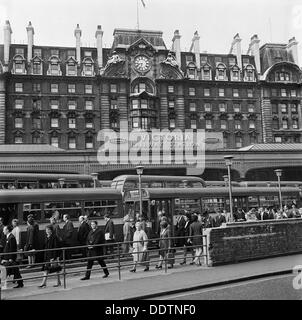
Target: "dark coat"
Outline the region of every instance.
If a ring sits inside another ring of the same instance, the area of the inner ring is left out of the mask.
[[[202,237],[202,224],[198,221],[196,221],[192,223],[189,228],[190,228],[189,234],[191,238],[191,243],[192,241],[193,246],[200,245],[204,244],[203,243]],[[199,236],[201,237],[196,237]]]
[[[165,256],[165,255],[168,251],[169,248],[170,250],[173,246],[173,242],[172,239],[167,239],[171,237],[171,231],[169,227],[168,227],[162,232],[161,232],[160,236],[159,245],[160,251],[160,255]]]
[[[73,241],[72,240],[74,227],[72,222],[71,221],[68,221],[64,224],[63,228],[62,233],[62,239],[65,245],[72,245],[73,243]]]
[[[214,219],[214,223],[215,227],[220,227],[222,223],[226,223],[226,219],[224,215],[217,215]]]
[[[35,249],[39,249],[39,227],[37,223],[32,224],[34,225],[30,225],[27,227],[26,242],[25,246],[26,251],[29,250]]]
[[[5,260],[11,260],[16,261],[17,255],[18,254],[7,254],[9,253],[16,252],[17,250],[17,243],[15,238],[13,234],[10,234],[8,238],[6,238],[6,242],[4,248],[3,253],[7,255],[2,256],[2,259]]]
[[[114,239],[114,224],[112,220],[110,218],[106,223],[104,231],[105,234],[108,233],[110,234],[110,238],[111,240]]]
[[[257,219],[260,220],[268,220],[269,219],[269,215],[268,212],[264,212],[263,215],[263,219],[261,219],[261,214],[259,211],[256,215]]]
[[[54,233],[49,237],[45,237],[44,249],[55,249],[60,247],[59,241],[56,235]],[[55,259],[59,257],[60,257],[60,250],[53,250],[51,251],[45,251],[44,256],[44,261],[45,261],[49,262],[51,259]]]
[[[203,228],[211,228],[215,227],[215,222],[213,218],[209,215],[207,215],[203,217],[203,221],[202,222],[203,224]]]
[[[184,237],[182,238],[176,239],[177,246],[183,246],[185,243],[185,226],[186,222],[184,216],[182,215],[178,215],[177,218],[175,228],[175,236],[178,237]]]
[[[0,229],[0,252],[4,249],[6,242],[6,237],[3,232],[3,230],[4,226],[1,226]]]
[[[80,244],[85,245],[86,243],[87,237],[90,231],[90,227],[89,226],[86,222],[83,222],[79,225],[77,238]]]
[[[101,228],[97,228],[95,231],[93,230],[90,231],[87,237],[86,245],[90,246],[99,244],[103,244],[105,243],[105,239],[103,231],[102,232]],[[91,248],[91,250],[88,246],[87,252],[88,250],[88,256],[91,257],[96,256],[100,256],[104,254],[103,246],[97,246],[99,247]]]

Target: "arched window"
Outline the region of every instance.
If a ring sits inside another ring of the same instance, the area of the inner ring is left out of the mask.
[[[207,64],[206,63],[203,67],[202,65],[201,72],[201,79],[204,80],[211,80],[212,78],[212,73],[211,66]]]
[[[37,75],[42,75],[43,71],[42,64],[42,59],[39,57],[37,56],[33,58],[32,63],[32,74]]]
[[[226,66],[222,63],[217,63],[216,70],[216,75],[215,80],[223,81],[227,81],[228,79],[227,80],[226,70]]]
[[[83,68],[82,75],[85,76],[92,76],[96,75],[94,73],[94,62],[91,57],[86,57],[83,61]]]
[[[238,66],[234,65],[231,69],[231,73],[230,71],[231,77],[231,81],[240,81],[240,68]]]
[[[256,81],[255,76],[255,68],[251,65],[247,65],[244,70],[244,81],[248,82],[252,82]]]
[[[140,93],[144,91],[149,92],[147,93],[151,93],[153,94],[154,92],[153,87],[148,83],[141,81],[134,85],[133,90],[134,93]]]

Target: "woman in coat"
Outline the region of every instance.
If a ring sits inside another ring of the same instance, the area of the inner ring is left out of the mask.
[[[27,222],[28,228],[27,226],[26,243],[24,249],[24,251],[33,251],[39,249],[39,228],[38,224],[34,221],[34,217],[31,213],[27,218]],[[29,266],[28,264],[27,268],[32,268],[35,262],[35,254],[33,253],[28,253],[28,260]]]
[[[129,253],[130,245],[130,241],[132,241],[133,235],[133,217],[132,219],[128,213],[124,218],[123,232],[124,240],[123,249],[123,253],[125,254]]]
[[[189,232],[190,240],[194,248],[195,253],[195,257],[194,262],[197,266],[197,262],[200,266],[201,264],[200,257],[202,253],[203,240],[202,235],[202,224],[198,221],[198,217],[195,215],[193,215],[192,218],[192,224],[190,225]]]
[[[142,228],[142,226],[141,222],[136,222],[135,227],[136,227],[136,231],[134,232],[133,239],[133,261],[134,265],[130,272],[136,272],[136,267],[138,262],[146,262],[146,266],[144,270],[144,271],[148,271],[149,269],[149,263],[150,262],[146,261],[147,253],[148,238],[145,232]]]
[[[59,250],[55,250],[47,251],[50,249],[54,249],[59,248],[59,241],[54,231],[53,225],[48,225],[45,230],[46,234],[46,236],[44,245],[44,249],[46,250],[44,253],[44,260],[45,264],[42,267],[42,271],[44,271],[44,276],[42,282],[42,284],[38,288],[42,288],[46,287],[47,277],[49,272],[50,273],[57,272],[57,284],[53,286],[56,287],[61,286],[60,275],[59,273],[61,268],[58,263],[59,258],[60,254]]]
[[[187,253],[191,251],[192,255],[192,263],[190,264],[194,264],[194,250],[191,248],[192,244],[189,237],[190,233],[191,215],[190,213],[186,213],[184,218],[185,222],[184,229],[184,237],[183,246],[184,254],[183,261],[179,264],[183,265],[186,264],[186,259]]]
[[[172,247],[173,243],[172,244],[172,239],[168,239],[171,237],[171,231],[170,229],[167,221],[162,221],[160,224],[161,229],[160,236],[159,245],[160,251],[159,249],[160,260],[158,265],[156,265],[156,269],[162,269],[162,265],[165,258],[170,251]],[[169,263],[171,265],[167,268],[173,268],[173,262],[172,264],[170,260]]]

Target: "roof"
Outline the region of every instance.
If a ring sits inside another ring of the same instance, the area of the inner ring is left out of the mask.
[[[44,153],[55,152],[62,152],[66,150],[59,148],[46,144],[2,144],[4,145],[0,145],[0,153],[10,153],[8,152],[15,153],[31,153],[35,152],[39,153],[46,152]]]
[[[29,180],[52,180],[56,181],[61,178],[65,178],[66,181],[92,181],[92,175],[76,174],[54,173],[36,173],[6,172],[0,172],[0,180],[7,179],[11,179],[20,181]]]
[[[279,143],[267,143],[263,144],[260,144],[250,145],[236,150],[239,151],[263,151],[272,152],[277,151],[275,152],[282,151],[302,151],[302,143],[283,143],[285,144]]]
[[[171,176],[151,175],[142,175],[141,177],[142,181],[151,181],[156,180],[163,181],[167,180],[172,181],[200,181],[201,183],[205,183],[203,179],[199,177],[191,176]],[[138,180],[138,175],[121,175],[116,177],[112,180],[115,181],[125,180],[127,179]]]

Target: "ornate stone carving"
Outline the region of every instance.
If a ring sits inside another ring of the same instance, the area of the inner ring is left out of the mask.
[[[120,77],[125,75],[125,67],[124,69],[125,64],[125,60],[123,59],[114,51],[111,57],[110,56],[105,67],[100,69],[100,75],[105,76]]]
[[[185,76],[183,76],[183,72],[180,69],[174,57],[171,52],[169,52],[167,58],[163,61],[160,64],[161,67],[160,72],[160,78],[169,79],[181,79]]]

